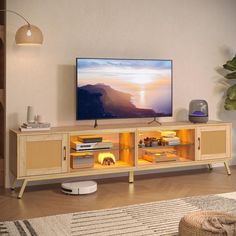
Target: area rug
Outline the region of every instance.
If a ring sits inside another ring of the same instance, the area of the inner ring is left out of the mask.
[[[137,236],[146,235],[150,236],[154,235],[165,236],[178,235],[178,225],[181,217],[191,212],[203,210],[217,210],[236,214],[236,192],[230,193],[192,197],[171,200],[132,205],[124,207],[92,211],[74,213],[44,217],[23,220],[9,221],[0,223],[0,235],[16,236],[20,235],[21,236],[118,236],[122,235],[129,236]]]

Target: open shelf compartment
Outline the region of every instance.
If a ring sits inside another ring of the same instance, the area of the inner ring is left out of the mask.
[[[71,147],[74,147],[73,142],[77,142],[86,136],[80,134],[76,135],[70,136],[70,170],[74,172],[75,171],[92,170],[102,170],[118,168],[126,168],[133,167],[135,162],[135,132],[121,132],[119,133],[104,133],[100,135],[95,135],[99,139],[103,141],[98,143],[97,141],[98,145],[94,145],[89,146],[91,143],[84,143],[89,145],[88,147],[82,148],[76,150]],[[104,145],[105,141],[107,144]]]
[[[195,147],[194,142],[195,137],[195,133],[194,129],[185,129],[181,130],[161,131],[143,132],[138,133],[138,166],[153,165],[169,165],[170,163],[183,162],[190,161],[190,162],[194,160]],[[172,137],[169,139],[164,138],[163,134],[168,134]],[[169,143],[165,140],[175,140],[172,142],[170,141]]]

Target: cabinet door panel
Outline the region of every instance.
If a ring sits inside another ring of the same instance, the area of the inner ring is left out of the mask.
[[[20,143],[21,143],[19,152],[20,170],[20,176],[29,176],[33,175],[46,174],[61,173],[67,171],[67,157],[66,149],[67,143],[67,135],[53,134],[55,135],[46,135],[24,136],[20,137]]]
[[[57,167],[61,165],[61,160],[62,152],[61,147],[62,145],[61,140],[51,140],[49,141],[41,141],[27,142],[26,147],[26,156],[29,157],[33,157],[31,158],[27,158],[26,163],[26,168],[29,169],[34,169],[45,168],[46,165],[49,168]],[[51,158],[51,157],[55,157],[56,158]]]
[[[201,155],[207,155],[214,154],[225,153],[227,152],[226,138],[226,131],[224,130],[220,130],[218,131],[202,131],[201,134]]]
[[[197,128],[197,136],[198,144],[196,147],[196,160],[212,159],[219,158],[230,158],[231,156],[231,139],[230,126],[213,126],[209,127],[205,127]]]

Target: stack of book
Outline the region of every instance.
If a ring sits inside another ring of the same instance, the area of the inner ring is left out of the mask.
[[[162,137],[162,140],[165,145],[171,145],[169,146],[179,145],[180,143],[180,138],[178,137]]]
[[[180,138],[176,136],[176,132],[174,131],[162,131],[161,134],[161,139],[163,144],[166,145],[174,146],[175,145],[179,145],[180,143]]]
[[[36,123],[23,123],[19,129],[21,130],[19,131],[41,131],[50,130],[51,126],[50,123],[38,123],[34,122]]]

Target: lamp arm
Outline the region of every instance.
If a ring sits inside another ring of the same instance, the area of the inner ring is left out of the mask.
[[[23,19],[28,25],[30,28],[30,24],[31,25],[27,19],[18,13],[14,11],[5,9],[0,9],[0,12],[10,12],[16,15],[17,15]]]

